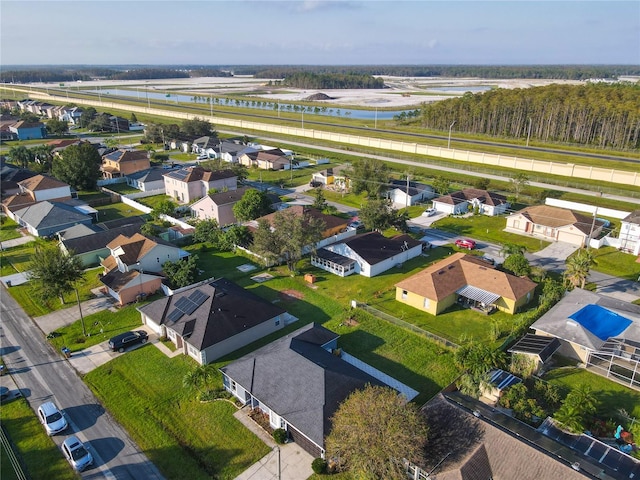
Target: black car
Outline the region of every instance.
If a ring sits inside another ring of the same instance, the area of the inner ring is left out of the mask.
[[[138,344],[142,344],[146,343],[148,339],[148,333],[142,330],[138,330],[136,331],[132,331],[126,332],[111,338],[109,341],[109,346],[112,351],[117,351],[121,353],[127,348],[134,345]]]

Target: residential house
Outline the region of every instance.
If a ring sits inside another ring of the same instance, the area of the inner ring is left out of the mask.
[[[344,238],[349,236],[353,236],[354,232],[345,232],[349,220],[337,216],[324,214],[319,210],[309,206],[303,205],[294,205],[285,209],[287,214],[297,216],[305,216],[309,218],[314,218],[322,222],[325,227],[322,233],[322,241],[318,243],[317,247],[323,246],[340,238]],[[273,226],[275,218],[280,212],[276,212],[266,215],[248,223],[249,229],[257,229],[258,221],[262,220],[266,220],[269,224]]]
[[[640,210],[635,210],[625,217],[621,222],[620,232],[618,236],[620,243],[620,251],[628,252],[634,255],[640,255]]]
[[[9,125],[9,130],[16,136],[18,140],[23,140],[42,139],[47,137],[46,126],[42,122],[31,123],[21,120],[10,126]]]
[[[6,197],[20,193],[20,189],[19,182],[38,175],[35,172],[6,162],[4,157],[0,157],[0,193],[2,197]]]
[[[69,125],[78,125],[81,115],[82,117],[83,109],[78,107],[77,107],[62,107],[58,112],[58,118],[59,120],[68,122]]]
[[[538,205],[525,208],[508,216],[506,220],[506,230],[513,233],[537,237],[547,241],[556,241],[565,242],[580,247],[587,246],[589,240],[599,236],[605,223],[599,220],[567,209],[545,205]]]
[[[530,327],[538,335],[557,338],[560,342],[559,353],[563,356],[576,359],[589,365],[592,355],[594,363],[598,356],[607,355],[607,362],[595,362],[605,364],[616,363],[616,359],[611,357],[611,353],[624,360],[626,370],[631,364],[631,372],[635,367],[638,373],[636,383],[640,387],[640,306],[585,290],[577,288],[569,292],[553,307]]]
[[[387,192],[387,196],[395,205],[403,207],[411,206],[429,199],[435,196],[431,186],[417,182],[393,179],[390,183],[391,187]]]
[[[194,139],[191,145],[191,152],[195,154],[202,155],[206,155],[211,157],[209,158],[217,158],[217,156],[209,155],[209,150],[220,146],[220,141],[217,137],[211,136],[205,136]]]
[[[233,207],[237,202],[241,200],[245,193],[250,188],[242,187],[235,190],[231,190],[207,195],[191,205],[191,216],[200,220],[206,220],[215,219],[220,226],[224,226],[237,223],[237,221],[233,212]]]
[[[499,403],[500,398],[509,387],[522,382],[522,379],[509,372],[497,368],[488,371],[486,383],[480,384],[480,400],[484,402],[495,406]]]
[[[141,224],[138,217],[134,217],[131,224],[108,230],[99,229],[91,229],[84,225],[79,225],[59,233],[60,242],[59,247],[65,254],[72,254],[80,259],[80,261],[85,268],[97,266],[112,253],[107,245],[121,235],[129,237],[139,232]],[[78,227],[84,227],[83,231]]]
[[[102,163],[101,170],[103,173],[103,177],[108,179],[121,177],[138,172],[149,170],[151,166],[148,152],[141,150],[127,150],[119,149],[102,157]]]
[[[158,239],[152,240],[138,233],[131,236],[120,235],[107,244],[111,254],[100,263],[105,269],[105,274],[100,281],[107,287],[108,293],[122,305],[133,302],[141,296],[151,294],[159,290],[162,282],[162,265],[168,261],[174,262],[189,256],[187,252]]]
[[[319,249],[311,257],[311,262],[314,266],[343,277],[356,273],[368,277],[372,277],[380,274],[391,268],[416,257],[422,253],[423,244],[408,235],[400,235],[388,238],[377,232],[371,232],[354,236],[346,240],[334,243]]]
[[[424,474],[429,473],[428,478],[434,480],[516,479],[525,480],[551,479],[574,480],[584,480],[584,473],[571,466],[577,459],[582,466],[590,463],[588,457],[572,455],[560,444],[550,439],[541,442],[536,440],[540,434],[520,423],[517,434],[503,427],[500,413],[491,414],[495,421],[490,420],[484,416],[485,406],[478,402],[457,393],[439,393],[422,408],[429,428],[428,446],[425,450],[425,460],[422,469]]]
[[[40,237],[49,237],[64,229],[80,224],[90,225],[93,221],[93,217],[79,210],[75,207],[61,202],[51,202],[47,200],[38,202],[12,212],[14,220],[19,224],[27,229],[32,235]]]
[[[200,137],[195,136],[191,135],[182,135],[178,138],[176,138],[169,141],[169,145],[171,149],[175,150],[179,150],[184,153],[188,153],[190,152],[193,141]]]
[[[151,167],[153,168],[132,173],[126,175],[127,186],[128,185],[144,192],[159,190],[165,191],[165,183],[164,174],[167,173],[167,169],[156,167]]]
[[[205,196],[210,190],[215,189],[219,191],[234,190],[237,188],[237,175],[231,170],[222,170],[214,171],[206,170],[199,166],[193,166],[171,171],[164,174],[165,189],[166,194],[183,203],[190,203]]]
[[[211,282],[191,286],[139,308],[143,322],[161,336],[165,336],[173,342],[178,350],[196,360],[199,364],[204,365],[279,330],[284,328],[288,316],[285,310],[228,280],[220,278]]]
[[[458,215],[467,213],[474,210],[481,214],[492,216],[504,214],[510,206],[505,196],[485,190],[472,188],[466,188],[437,198],[433,200],[433,207],[439,212]]]
[[[34,175],[18,182],[19,192],[6,198],[2,202],[2,207],[6,215],[15,220],[13,212],[38,202],[48,200],[57,202],[70,200],[72,198],[71,189],[69,185],[54,178],[42,175]]]
[[[279,149],[274,149],[270,150],[262,150],[250,152],[246,152],[239,156],[238,160],[240,164],[249,167],[253,167],[266,170],[276,170],[291,169],[293,161],[291,157],[287,156]]]
[[[462,253],[455,253],[396,284],[396,300],[434,315],[438,315],[458,302],[464,305],[475,307],[482,311],[487,311],[493,307],[513,315],[533,298],[536,283],[524,277],[519,277],[500,271],[480,258]]]
[[[246,153],[254,152],[258,150],[257,148],[243,144],[244,143],[224,140],[215,148],[210,148],[206,149],[206,153],[211,157],[216,158],[220,158],[228,163],[239,163],[239,157]]]
[[[350,363],[336,353],[338,335],[315,323],[311,323],[255,351],[240,358],[221,368],[224,387],[242,403],[267,415],[272,428],[284,428],[288,433],[289,437],[314,457],[323,457],[325,438],[331,430],[331,419],[338,407],[351,393],[368,385],[383,385],[383,383]]]
[[[0,114],[0,140],[9,141],[17,139],[16,134],[10,130],[9,126],[10,127],[19,121],[20,117],[8,114]]]

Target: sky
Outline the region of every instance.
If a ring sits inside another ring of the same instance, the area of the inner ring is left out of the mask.
[[[0,0],[0,67],[10,65],[133,65],[324,65],[409,64],[413,65],[458,64],[492,65],[529,64],[640,64],[640,0],[593,0],[545,1],[537,0],[469,1],[301,0],[280,1],[262,0],[207,1],[139,0],[116,1],[92,0],[58,1]]]

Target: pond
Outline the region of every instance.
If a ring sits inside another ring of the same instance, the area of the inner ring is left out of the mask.
[[[229,98],[213,97],[213,103],[212,108],[221,107],[228,107],[246,109],[268,110],[276,112],[279,108],[281,112],[307,114],[359,119],[364,120],[389,120],[403,113],[410,114],[416,109],[406,110],[369,110],[337,108],[325,106],[306,106],[287,103]],[[129,90],[114,88],[108,89],[100,89],[84,90],[85,92],[97,94],[103,97],[112,96],[135,97],[139,100],[165,100],[167,104],[171,103],[180,104],[190,103],[209,105],[207,96],[193,96],[171,92],[157,92],[145,90]]]

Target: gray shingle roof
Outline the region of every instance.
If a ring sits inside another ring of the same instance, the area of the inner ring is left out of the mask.
[[[331,425],[330,420],[341,402],[353,391],[363,388],[368,384],[384,385],[379,381],[321,347],[339,336],[314,322],[243,357],[220,369],[249,392],[318,445],[323,447],[325,436],[329,433]]]
[[[410,249],[422,244],[408,235],[399,235],[392,238],[388,238],[377,232],[370,232],[365,234],[357,235],[344,242],[348,246],[368,263],[374,265],[398,254],[405,248],[405,244]]]
[[[184,328],[186,323],[195,320],[190,337],[186,341],[200,351],[236,335],[246,330],[285,313],[283,309],[226,279],[220,278],[210,283],[194,287],[168,297],[163,298],[140,308],[142,312],[158,324],[163,324],[172,329],[179,332]],[[209,297],[201,305],[190,314],[181,316],[176,322],[169,319],[177,303],[182,298],[188,298],[196,289]]]
[[[76,222],[85,222],[92,217],[81,213],[74,208],[61,203],[54,203],[47,201],[43,201],[14,212],[19,217],[26,223],[39,230],[54,227],[61,225],[67,225]]]
[[[101,249],[106,248],[107,244],[122,234],[129,237],[138,232],[140,228],[140,224],[132,224],[125,226],[116,228],[109,230],[100,231],[92,234],[74,238],[66,239],[62,242],[67,250],[68,251],[73,250],[75,254],[81,254]]]

